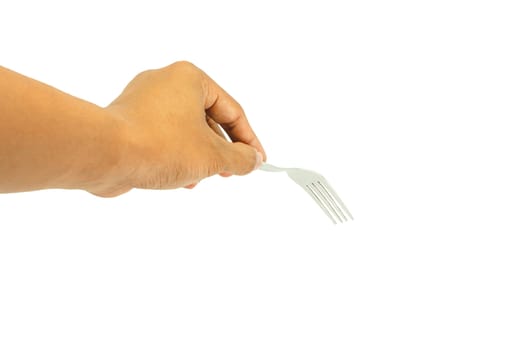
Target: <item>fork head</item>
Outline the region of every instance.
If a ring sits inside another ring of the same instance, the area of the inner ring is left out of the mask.
[[[307,192],[320,207],[335,225],[338,221],[342,223],[349,219],[353,220],[353,217],[333,188],[330,186],[328,181],[321,175],[313,171],[302,169],[287,169],[287,173],[290,178]]]

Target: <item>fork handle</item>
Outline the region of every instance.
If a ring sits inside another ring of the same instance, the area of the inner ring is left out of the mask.
[[[259,168],[259,170],[270,172],[281,172],[287,170],[270,164],[268,163],[263,163]]]

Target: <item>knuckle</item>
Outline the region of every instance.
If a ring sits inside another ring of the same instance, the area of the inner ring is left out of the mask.
[[[184,76],[187,79],[196,83],[198,86],[202,80],[203,74],[201,70],[195,65],[188,61],[178,61],[166,67],[165,69],[169,76],[175,79],[179,79]]]
[[[193,72],[198,71],[198,68],[192,63],[188,61],[182,60],[183,61],[178,61],[174,63],[169,66],[171,70],[182,71],[189,72]]]

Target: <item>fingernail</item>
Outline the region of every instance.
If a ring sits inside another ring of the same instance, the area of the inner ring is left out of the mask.
[[[254,170],[256,170],[262,165],[263,161],[263,155],[259,152],[257,150],[256,155],[256,164]]]

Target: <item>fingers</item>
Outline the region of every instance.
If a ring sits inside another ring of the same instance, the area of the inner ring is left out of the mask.
[[[237,101],[236,101],[215,82],[203,72],[204,78],[205,108],[208,115],[216,122],[220,124],[227,133],[233,142],[241,142],[256,148],[262,155],[264,160],[266,157],[265,152],[260,142],[251,127],[243,110]]]
[[[241,142],[236,142],[232,143],[228,142],[221,142],[222,146],[220,148],[221,155],[220,166],[221,166],[220,175],[224,176],[228,176],[232,174],[240,175],[244,175],[258,168],[263,163],[263,155],[253,147]]]

